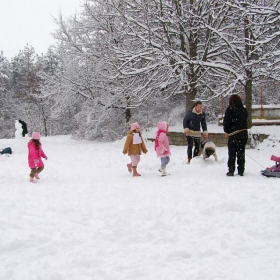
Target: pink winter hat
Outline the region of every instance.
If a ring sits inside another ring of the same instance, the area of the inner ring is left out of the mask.
[[[280,157],[274,156],[276,155],[271,155],[271,160],[272,160],[276,162],[280,162]]]
[[[157,125],[158,130],[162,130],[166,131],[169,126],[169,124],[165,121],[160,121],[162,122],[158,122]]]
[[[136,122],[134,123],[132,123],[131,126],[131,130],[136,130],[134,129],[140,128],[139,124]]]
[[[33,132],[32,135],[32,139],[36,140],[40,140],[40,133],[38,132]]]

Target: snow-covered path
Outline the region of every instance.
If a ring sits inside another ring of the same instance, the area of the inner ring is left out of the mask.
[[[267,178],[260,175],[259,171],[262,167],[258,163],[267,166],[274,164],[270,160],[270,154],[280,155],[280,145],[278,139],[269,139],[259,145],[258,149],[246,150],[247,156],[245,176],[226,177],[227,148],[217,148],[219,162],[210,159],[205,162],[200,158],[195,158],[190,165],[186,165],[186,147],[171,146],[172,155],[168,170],[172,175],[162,178],[157,170],[160,162],[156,157],[152,143],[147,142],[148,154],[142,156],[138,169],[142,176],[134,179],[126,170],[127,157],[121,153],[124,140],[108,143],[77,141],[71,140],[69,136],[42,137],[43,148],[49,159],[45,163],[45,169],[38,184],[32,184],[28,182],[29,169],[27,163],[26,139],[0,139],[0,149],[10,145],[15,151],[11,157],[0,156],[0,280],[132,280],[136,279],[151,280],[280,280],[280,180],[276,178]]]

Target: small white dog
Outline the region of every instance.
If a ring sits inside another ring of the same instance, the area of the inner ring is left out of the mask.
[[[208,159],[212,154],[214,157],[216,162],[217,160],[218,162],[218,158],[216,152],[216,146],[213,142],[209,141],[205,141],[201,142],[201,150],[202,148],[201,152],[203,156],[203,158],[205,161],[207,157]]]

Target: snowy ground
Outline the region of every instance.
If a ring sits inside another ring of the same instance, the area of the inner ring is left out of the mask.
[[[38,184],[28,183],[29,169],[27,163],[26,139],[0,139],[0,149],[10,146],[15,150],[11,157],[0,156],[0,280],[162,280],[280,280],[280,179],[263,177],[259,171],[264,167],[274,165],[270,160],[271,153],[280,156],[280,128],[276,127],[271,130],[274,134],[255,149],[247,150],[245,177],[226,177],[227,147],[217,148],[218,163],[212,158],[204,162],[202,158],[193,159],[190,166],[186,164],[186,147],[171,146],[172,158],[167,170],[172,174],[167,177],[160,177],[158,170],[160,160],[156,157],[152,142],[146,142],[149,151],[147,155],[143,155],[138,169],[142,176],[134,179],[125,168],[130,159],[122,154],[124,139],[111,143],[104,143],[72,140],[69,136],[61,136],[42,138],[43,149],[49,158],[45,163],[45,169]]]

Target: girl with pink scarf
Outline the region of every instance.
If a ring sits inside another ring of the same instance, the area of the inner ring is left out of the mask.
[[[171,155],[169,142],[167,134],[169,126],[167,122],[163,121],[159,122],[158,121],[157,127],[158,129],[155,140],[155,149],[157,156],[161,158],[161,166],[159,169],[160,173],[161,171],[161,176],[164,176],[169,175],[166,171],[166,167],[170,160],[170,155]]]

